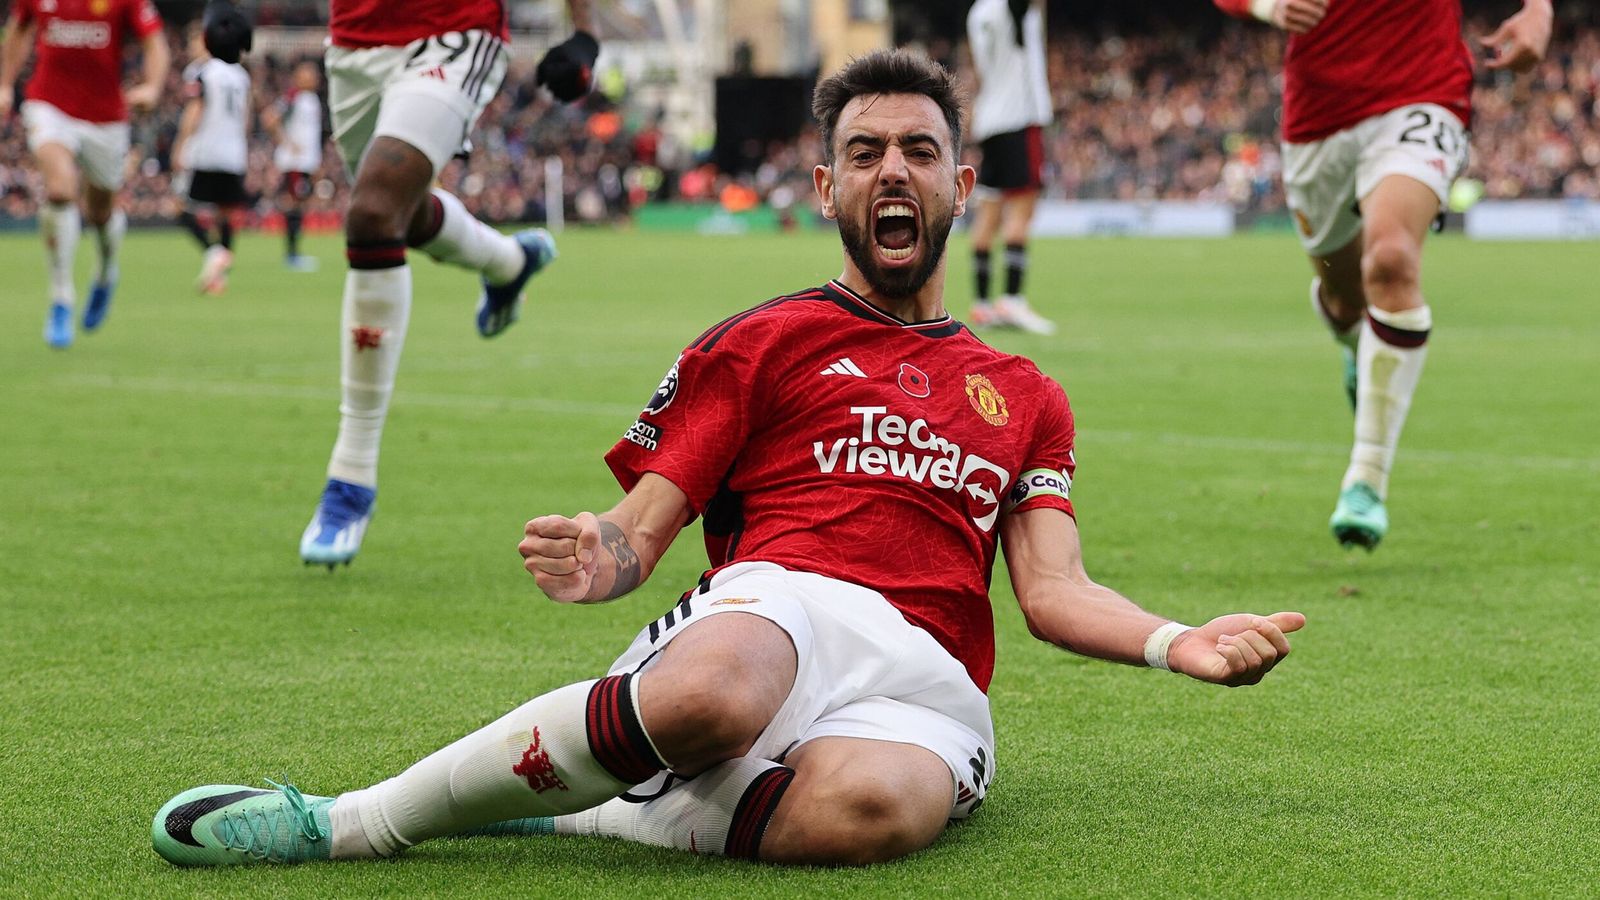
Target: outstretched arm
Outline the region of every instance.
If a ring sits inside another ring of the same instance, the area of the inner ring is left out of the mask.
[[[524,568],[534,576],[540,589],[557,602],[587,603],[607,601],[626,594],[643,583],[689,518],[691,509],[687,496],[672,482],[654,473],[646,473],[620,503],[599,517],[587,511],[570,518],[554,514],[529,521],[518,549],[524,559]]]
[[[1071,516],[1059,509],[1038,508],[1006,516],[1002,521],[1002,540],[1012,583],[1033,636],[1080,654],[1130,664],[1161,664],[1200,680],[1231,686],[1258,683],[1291,649],[1283,633],[1298,630],[1306,621],[1300,613],[1282,612],[1267,616],[1240,614],[1219,617],[1198,628],[1179,631],[1168,620],[1145,611],[1116,592],[1092,581],[1083,567],[1077,527]]]
[[[1242,18],[1255,18],[1293,33],[1305,33],[1318,24],[1326,14],[1328,0],[1212,0],[1217,7],[1230,15]]]
[[[1486,67],[1492,70],[1508,69],[1518,73],[1525,73],[1543,60],[1551,37],[1553,21],[1553,12],[1550,0],[1524,0],[1523,9],[1506,20],[1491,34],[1479,39],[1480,43],[1492,56]]]

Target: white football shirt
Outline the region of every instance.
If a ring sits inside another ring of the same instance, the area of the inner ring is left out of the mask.
[[[187,67],[183,75],[191,97],[199,96],[203,103],[200,121],[185,147],[188,167],[196,171],[218,171],[242,175],[246,171],[250,94],[250,76],[242,66],[211,58]]]
[[[972,138],[977,142],[995,135],[1048,124],[1052,119],[1052,103],[1046,75],[1043,17],[1036,3],[1030,3],[1022,19],[1022,45],[1017,44],[1017,30],[1007,0],[977,0],[967,18],[969,45],[979,80],[979,89],[973,105]]]
[[[322,105],[315,91],[300,90],[293,93],[286,103],[287,108],[282,124],[283,141],[275,149],[274,163],[281,172],[315,172],[321,164],[322,142]]]

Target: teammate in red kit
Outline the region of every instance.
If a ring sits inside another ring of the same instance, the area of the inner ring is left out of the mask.
[[[130,145],[128,109],[149,110],[157,101],[171,60],[160,18],[149,0],[16,0],[0,44],[0,125],[9,119],[15,99],[15,84],[33,42],[37,61],[25,91],[21,114],[45,192],[38,219],[44,241],[51,294],[44,334],[48,345],[65,350],[74,340],[73,311],[77,300],[72,268],[84,216],[97,234],[99,255],[81,325],[89,332],[99,327],[107,315],[118,278],[117,258],[127,219],[115,203]],[[122,57],[125,40],[131,35],[142,44],[142,82],[122,90]]]
[[[446,162],[464,150],[472,126],[497,91],[509,63],[507,4],[499,0],[333,0],[330,6],[330,45],[326,58],[333,137],[354,180],[345,226],[349,272],[345,284],[340,331],[342,345],[340,423],[320,501],[300,540],[300,554],[306,564],[348,564],[358,552],[374,509],[380,441],[408,324],[412,290],[405,250],[415,247],[437,261],[476,271],[482,276],[475,325],[483,338],[498,335],[516,321],[526,282],[556,257],[555,242],[543,228],[506,235],[475,219],[453,195],[432,185]],[[588,93],[598,49],[588,0],[567,0],[577,33],[545,54],[535,78],[560,100],[572,101]]]
[[[1340,544],[1373,549],[1388,532],[1387,485],[1397,445],[1424,363],[1432,316],[1419,285],[1422,242],[1448,197],[1449,186],[1467,162],[1473,58],[1461,35],[1460,0],[1213,0],[1226,13],[1256,17],[1291,32],[1284,64],[1284,181],[1288,202],[1316,274],[1311,283],[1311,303],[1338,343],[1345,360],[1345,385],[1355,412],[1354,444],[1330,527]],[[1549,0],[1525,0],[1523,9],[1479,42],[1490,55],[1487,68],[1526,71],[1543,58],[1551,33],[1552,12]]]
[[[428,837],[473,833],[582,832],[778,863],[870,863],[917,851],[981,804],[997,765],[986,691],[995,661],[988,583],[998,544],[1004,545],[1014,588],[1035,636],[1107,660],[1165,668],[1224,685],[1255,684],[1290,650],[1284,634],[1304,625],[1301,614],[1228,615],[1191,629],[1146,612],[1084,574],[1069,494],[1074,467],[1072,416],[1063,390],[1028,361],[987,347],[944,310],[944,243],[976,180],[973,169],[959,165],[960,103],[948,72],[905,51],[878,51],[820,83],[814,101],[828,162],[814,171],[823,213],[837,220],[846,253],[843,274],[824,285],[774,299],[713,326],[690,344],[606,461],[628,494],[608,513],[534,518],[519,549],[542,591],[559,602],[604,602],[636,589],[686,523],[702,515],[713,569],[658,620],[646,626],[605,677],[553,690],[372,788],[327,798],[233,786],[198,787],[169,800],[152,825],[157,851],[179,865],[388,857]]]

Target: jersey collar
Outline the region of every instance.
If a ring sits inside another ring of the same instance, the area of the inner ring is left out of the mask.
[[[829,299],[844,310],[860,318],[899,328],[929,337],[938,338],[951,336],[962,332],[963,326],[948,314],[935,319],[917,322],[908,322],[879,309],[837,280],[831,280],[821,288]]]

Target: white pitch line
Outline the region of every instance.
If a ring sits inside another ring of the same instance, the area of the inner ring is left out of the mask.
[[[163,377],[68,374],[54,380],[67,387],[232,397],[256,397],[337,402],[339,393],[331,388],[251,382],[176,379]],[[1079,432],[1080,443],[1145,443],[1171,447],[1294,456],[1344,456],[1350,451],[1347,444],[1160,432],[1091,429]],[[533,397],[506,397],[465,394],[408,392],[402,388],[395,397],[398,403],[446,409],[508,410],[622,420],[637,416],[641,407]],[[1484,451],[1434,450],[1401,446],[1400,458],[1443,465],[1491,468],[1498,467],[1586,472],[1600,472],[1600,457],[1563,457],[1528,455],[1507,455]]]
[[[77,374],[60,376],[56,383],[100,390],[123,390],[156,393],[197,394],[224,397],[261,397],[278,399],[317,400],[337,405],[340,392],[331,388],[276,384],[268,382],[244,382],[201,380],[184,380],[161,377],[117,376]],[[402,388],[395,393],[398,403],[447,409],[508,410],[605,418],[630,418],[638,415],[643,407],[530,397],[507,397],[467,394],[445,394],[410,392]]]

